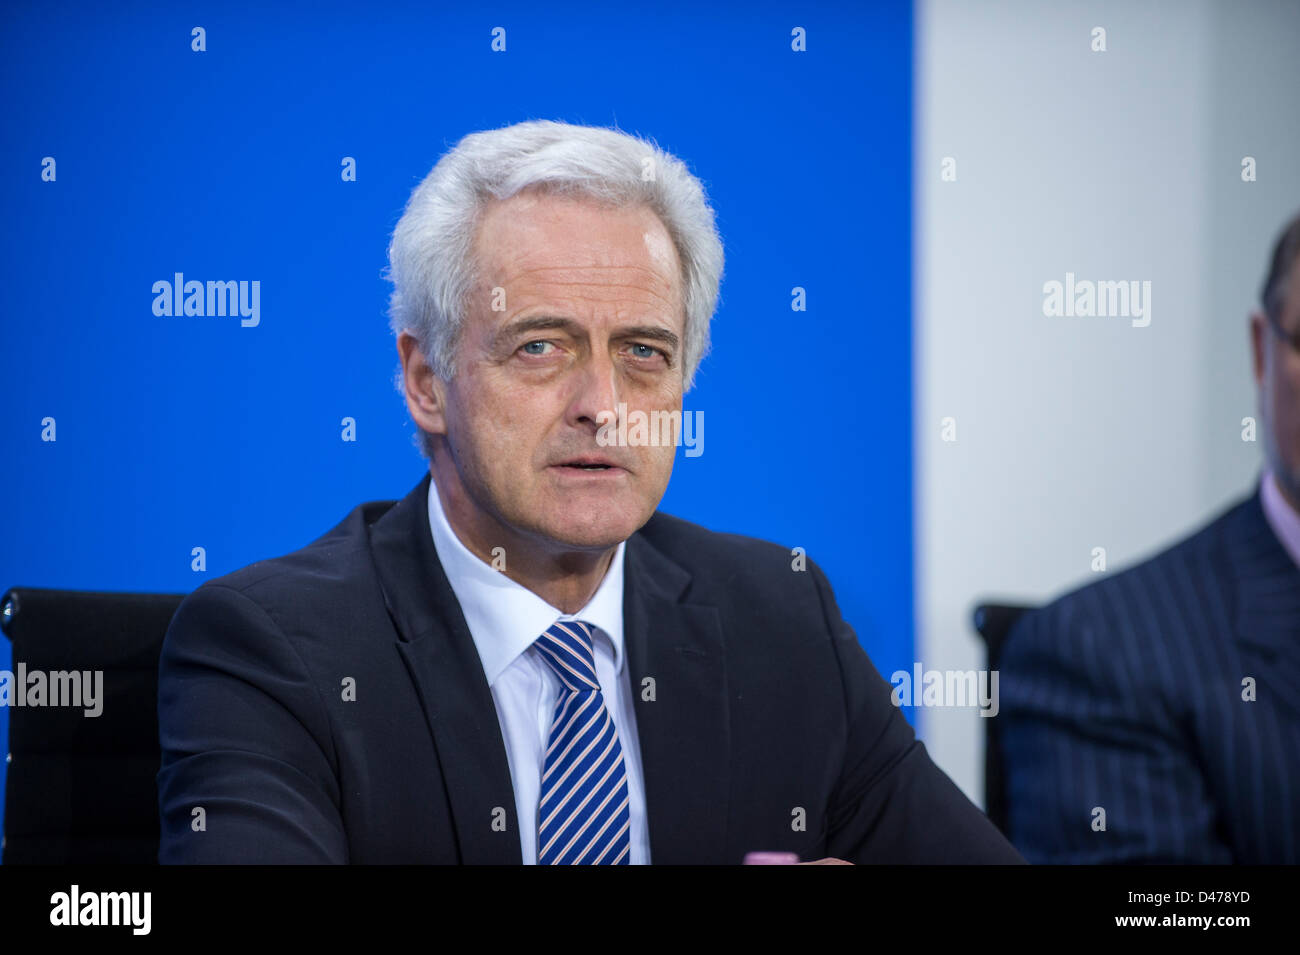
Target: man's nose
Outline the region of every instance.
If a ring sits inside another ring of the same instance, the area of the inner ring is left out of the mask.
[[[616,419],[620,397],[618,370],[613,360],[606,354],[592,356],[577,369],[569,411],[570,423],[595,429]]]

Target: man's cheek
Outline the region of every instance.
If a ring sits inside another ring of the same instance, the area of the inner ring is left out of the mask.
[[[673,467],[676,449],[672,446],[646,448],[649,453],[645,472],[649,479],[645,482],[647,492],[656,493],[661,493],[668,481]]]

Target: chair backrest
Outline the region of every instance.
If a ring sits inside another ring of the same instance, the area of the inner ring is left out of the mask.
[[[164,636],[183,594],[90,592],[11,587],[0,600],[0,626],[13,645],[3,863],[157,863],[159,823],[156,783],[160,754],[157,719],[157,668]]]
[[[1008,837],[1008,800],[1005,783],[1000,727],[996,718],[979,721],[985,724],[986,736],[985,759],[985,812],[993,823]],[[977,604],[972,616],[974,627],[984,640],[987,650],[988,667],[990,671],[999,669],[1000,656],[1007,637],[1022,615],[1035,608],[1029,606],[988,602]]]

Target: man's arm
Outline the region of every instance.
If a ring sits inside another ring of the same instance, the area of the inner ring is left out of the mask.
[[[160,863],[340,863],[348,861],[347,844],[340,813],[334,750],[324,704],[302,661],[277,624],[260,605],[232,588],[206,584],[183,600],[168,629],[160,661],[158,713],[163,764],[157,778],[161,819]]]
[[[831,803],[827,855],[857,863],[928,863],[1017,864],[1025,861],[990,821],[933,762],[898,707],[892,705],[890,684],[879,674],[838,610],[830,585],[820,568],[809,562],[840,666],[848,729],[845,763]]]
[[[1160,634],[1135,632],[1087,605],[1101,598],[1094,593],[1070,598],[1062,605],[1028,613],[1009,635],[1000,661],[1002,734],[1011,836],[1033,863],[1230,863],[1229,849],[1215,833],[1216,813],[1190,745],[1177,724],[1180,704],[1162,689],[1169,676],[1143,664],[1153,650],[1137,642],[1159,640]]]

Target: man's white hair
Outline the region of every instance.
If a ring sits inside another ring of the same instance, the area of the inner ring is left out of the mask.
[[[480,279],[472,249],[483,206],[492,199],[505,199],[530,189],[569,196],[585,197],[616,206],[645,204],[659,216],[675,245],[681,264],[685,316],[682,361],[685,389],[689,391],[697,367],[709,348],[709,326],[717,301],[724,256],[714,217],[702,185],[682,161],[654,143],[615,129],[537,120],[467,135],[446,153],[413,191],[391,238],[387,276],[394,286],[390,301],[390,325],[395,335],[405,331],[415,336],[425,357],[441,379],[451,380],[456,345],[470,292]],[[403,391],[400,371],[394,384]],[[421,448],[430,453],[422,431]]]

